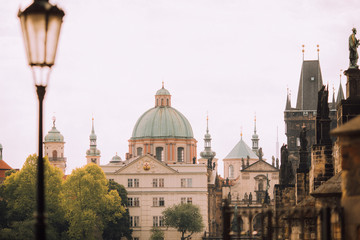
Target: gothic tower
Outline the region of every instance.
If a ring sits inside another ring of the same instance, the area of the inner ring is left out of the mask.
[[[94,118],[92,118],[92,129],[91,133],[89,137],[90,141],[90,150],[89,148],[86,152],[87,164],[92,163],[96,163],[94,164],[100,165],[100,150],[97,149],[97,137],[94,130]]]
[[[55,166],[59,168],[65,173],[67,160],[64,156],[64,144],[65,144],[63,135],[57,130],[55,125],[56,119],[57,118],[53,117],[53,126],[52,128],[45,137],[44,146],[44,152],[46,157],[47,155],[51,165]]]
[[[208,168],[215,169],[213,170],[217,169],[217,159],[215,159],[216,154],[211,148],[211,141],[212,139],[210,133],[209,135],[208,121],[208,117],[206,118],[207,122],[206,133],[204,136],[204,152],[203,150],[200,154],[201,157],[202,158],[197,161],[201,164],[208,164]]]

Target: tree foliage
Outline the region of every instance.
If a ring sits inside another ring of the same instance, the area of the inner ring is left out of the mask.
[[[114,190],[116,190],[119,195],[121,198],[121,203],[125,208],[125,212],[124,212],[122,217],[120,218],[115,218],[114,221],[108,223],[105,227],[103,233],[103,239],[105,240],[120,239],[125,236],[128,240],[132,239],[132,230],[130,224],[130,218],[129,211],[127,207],[128,201],[127,196],[127,192],[124,186],[117,183],[113,181],[109,181],[109,191]]]
[[[29,155],[21,170],[15,173],[10,174],[5,180],[2,187],[0,198],[2,198],[1,208],[6,219],[5,224],[2,220],[2,228],[0,231],[0,238],[5,239],[34,239],[34,213],[36,209],[36,196],[37,174],[37,155]],[[45,195],[47,218],[47,234],[49,239],[61,239],[62,233],[67,228],[64,216],[64,212],[61,206],[62,174],[61,170],[51,166],[47,158],[44,158],[45,190]]]
[[[125,208],[121,203],[121,198],[116,190],[112,190],[108,191],[108,183],[102,170],[96,164],[89,164],[84,167],[73,170],[72,174],[68,176],[64,184],[63,194],[64,196],[63,207],[66,211],[66,218],[69,223],[69,236],[73,239],[101,239],[103,231],[107,224],[112,223],[121,218],[125,212]]]
[[[193,233],[197,232],[201,232],[204,226],[200,212],[199,207],[189,203],[185,204],[181,204],[175,205],[164,210],[163,213],[164,218],[164,222],[166,226],[176,228],[182,235],[182,239],[189,238]],[[185,238],[185,233],[189,233]]]
[[[150,240],[164,240],[164,233],[161,229],[157,227],[153,227],[151,231],[152,233],[151,238],[150,236]]]

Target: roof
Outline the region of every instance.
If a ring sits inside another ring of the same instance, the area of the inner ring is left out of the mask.
[[[62,134],[60,134],[60,133],[56,128],[54,124],[52,128],[45,137],[45,142],[64,142],[64,138]]]
[[[315,197],[323,197],[336,196],[340,197],[342,194],[342,187],[341,189],[342,178],[341,176],[342,172],[340,172],[338,173],[327,181],[318,187],[311,195]]]
[[[337,92],[336,105],[338,105],[341,101],[341,100],[345,99],[343,90],[341,82],[340,81],[339,87],[338,94]]]
[[[4,160],[0,160],[0,169],[3,170],[11,170],[12,169]]]
[[[186,117],[177,110],[169,106],[159,106],[150,109],[143,114],[138,120],[134,127],[131,139],[154,138],[193,138],[193,133],[192,128],[189,122]]]
[[[312,60],[308,61],[303,61],[300,79],[299,84],[297,100],[296,109],[301,110],[317,110],[317,100],[318,92],[323,84],[319,60]]]
[[[256,162],[241,170],[241,172],[279,172],[279,169],[278,169],[267,162],[262,160],[261,160],[256,161]]]
[[[157,95],[170,95],[170,92],[166,89],[163,87],[157,91],[156,94]]]
[[[343,125],[331,131],[331,134],[337,136],[344,136],[355,135],[359,135],[360,133],[360,115],[352,119]]]
[[[224,159],[239,159],[243,158],[246,159],[248,155],[250,158],[251,159],[258,159],[257,155],[253,152],[251,148],[243,141],[242,136],[241,139]]]

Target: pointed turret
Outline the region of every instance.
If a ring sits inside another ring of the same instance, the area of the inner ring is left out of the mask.
[[[90,149],[88,149],[86,153],[87,163],[94,163],[98,165],[100,164],[100,150],[97,149],[97,137],[95,133],[94,126],[94,118],[92,118],[92,128],[91,133],[89,137],[90,141]]]
[[[336,106],[335,95],[335,89],[333,86],[333,96],[331,106],[331,110],[336,110]]]
[[[208,121],[208,115],[207,118],[207,123],[206,134],[204,136],[204,152],[203,150],[200,154],[201,157],[206,159],[210,159],[214,158],[216,154],[211,148],[211,135],[209,134]]]
[[[323,84],[319,60],[304,60],[302,66],[300,79],[299,84],[297,100],[296,109],[299,110],[317,110],[317,98],[318,92]]]
[[[288,87],[287,90],[287,94],[286,105],[285,110],[290,110],[291,108],[291,92],[290,94]]]
[[[344,100],[345,99],[343,90],[341,82],[341,78],[340,80],[339,89],[337,95],[336,101],[336,105],[337,105],[342,101],[340,100]]]
[[[252,136],[252,149],[254,152],[255,153],[259,152],[258,151],[259,143],[259,137],[256,132],[256,117],[255,115],[254,122],[254,134]]]

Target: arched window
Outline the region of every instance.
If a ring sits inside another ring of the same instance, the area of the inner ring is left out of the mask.
[[[183,147],[179,147],[178,150],[178,162],[183,162],[184,160],[184,148]]]
[[[234,167],[231,165],[229,165],[229,178],[234,178]]]
[[[169,99],[167,99],[167,106],[169,106]]]
[[[163,99],[161,99],[161,106],[163,106]]]
[[[139,147],[137,149],[137,156],[142,156],[142,149],[143,148]]]
[[[158,103],[159,99],[156,99],[156,106],[160,105],[159,104],[159,101]]]
[[[156,159],[160,160],[158,161],[163,161],[163,147],[156,147]]]
[[[55,149],[52,153],[53,158],[56,159],[57,157],[57,151]]]

